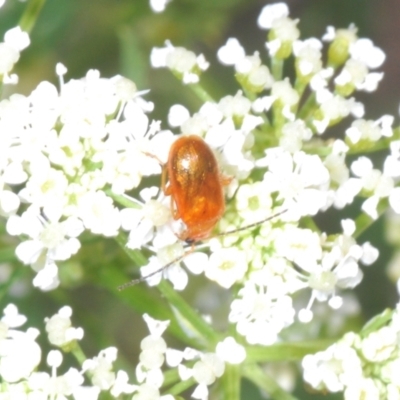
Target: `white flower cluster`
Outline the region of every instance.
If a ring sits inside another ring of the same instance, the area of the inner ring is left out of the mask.
[[[30,40],[28,33],[22,31],[20,27],[18,26],[7,31],[4,36],[4,41],[0,43],[0,76],[3,83],[8,84],[14,84],[18,82],[18,76],[15,74],[10,74],[14,66],[19,59],[22,50],[29,46]]]
[[[161,131],[159,122],[149,120],[147,114],[154,107],[137,93],[135,84],[120,76],[104,80],[97,71],[89,71],[85,78],[64,83],[65,68],[59,64],[60,90],[44,81],[28,96],[15,94],[0,102],[0,214],[7,219],[7,232],[24,240],[16,248],[16,256],[38,273],[32,283],[43,290],[54,289],[59,283],[57,263],[68,259],[80,249],[79,235],[84,231],[113,238],[124,230],[129,232],[127,248],[145,249],[153,255],[141,272],[145,277],[189,252],[182,260],[193,274],[201,273],[224,288],[239,285],[228,319],[251,344],[271,344],[277,341],[282,330],[294,322],[296,314],[292,294],[308,287],[312,298],[298,316],[304,323],[313,317],[311,309],[314,300],[325,301],[335,310],[342,304],[340,290],[355,287],[363,279],[360,264],[371,265],[379,255],[370,243],[358,245],[354,237],[357,227],[353,220],[342,221],[343,232],[328,236],[314,225],[312,217],[332,207],[340,209],[352,203],[357,195],[367,198],[361,209],[373,218],[377,218],[381,201],[388,201],[395,212],[400,212],[400,193],[394,182],[399,176],[400,144],[394,139],[382,172],[366,157],[360,157],[348,166],[347,155],[373,147],[383,138],[390,142],[393,138],[393,117],[384,116],[376,121],[363,119],[364,107],[351,96],[355,91],[374,91],[383,74],[370,71],[381,66],[385,55],[368,40],[358,38],[354,27],[336,31],[331,27],[321,40],[316,38],[301,41],[296,19],[291,19],[286,4],[278,3],[264,7],[258,22],[261,28],[270,30],[265,46],[271,60],[271,68],[264,64],[261,51],[249,56],[236,38],[231,38],[217,53],[222,64],[234,67],[241,90],[218,101],[207,101],[193,116],[181,104],[172,106],[168,118],[169,125],[183,135],[201,136],[215,153],[223,175],[230,178],[226,191],[230,201],[220,225],[221,233],[259,222],[278,213],[279,217],[260,226],[210,241],[210,256],[185,249],[179,235],[183,225],[174,219],[169,200],[158,187],[145,187],[133,198],[126,195],[142,183],[142,177],[160,173],[174,138],[172,131]],[[200,75],[209,66],[204,57],[168,43],[164,49],[154,49],[151,59],[154,67],[167,67],[186,84],[198,83]],[[176,263],[147,281],[154,286],[164,275],[179,291],[186,287],[189,275]],[[329,127],[351,116],[356,118],[339,140],[325,135]],[[295,83],[283,77],[283,62],[294,55]],[[326,66],[322,58],[323,41],[329,43]]]
[[[364,334],[347,333],[340,341],[325,350],[312,355],[305,356],[302,363],[304,380],[312,387],[317,390],[333,392],[343,392],[345,400],[359,400],[363,399],[378,400],[394,400],[400,398],[400,379],[399,375],[400,359],[400,347],[399,343],[400,331],[400,304],[393,313],[391,321],[378,329]]]
[[[46,319],[45,327],[50,344],[63,350],[50,350],[45,359],[52,372],[39,371],[38,366],[43,356],[41,348],[36,340],[40,331],[32,327],[24,331],[19,329],[27,320],[26,316],[19,314],[17,306],[9,305],[4,310],[0,323],[0,396],[11,400],[23,398],[47,399],[60,398],[72,398],[76,400],[96,400],[102,392],[109,392],[115,399],[124,394],[131,394],[133,400],[174,400],[171,394],[161,395],[160,390],[165,378],[161,369],[165,362],[168,368],[177,370],[180,381],[188,382],[188,387],[196,385],[191,397],[203,400],[208,399],[208,387],[224,374],[225,363],[240,364],[246,357],[245,349],[230,336],[217,344],[214,353],[205,353],[189,347],[182,351],[166,347],[168,346],[162,336],[170,321],[158,321],[145,314],[144,319],[151,333],[141,341],[141,351],[136,369],[136,377],[138,384],[130,384],[128,374],[123,370],[115,371],[113,365],[117,358],[117,349],[113,347],[100,351],[98,356],[84,360],[80,369],[71,367],[63,374],[58,373],[63,361],[63,352],[74,352],[78,342],[83,336],[83,329],[71,326],[72,309],[68,306],[62,307],[56,315]]]
[[[140,385],[134,389],[138,392],[133,397],[134,400],[143,400],[147,399],[156,400],[173,400],[173,395],[165,395],[161,396],[159,391],[164,381],[164,376],[161,368],[165,362],[169,368],[176,368],[178,372],[180,381],[187,382],[192,386],[190,378],[196,382],[196,386],[191,396],[193,399],[207,400],[209,392],[208,387],[214,383],[216,379],[222,376],[225,370],[225,363],[236,364],[243,362],[246,357],[245,349],[230,336],[217,344],[215,353],[205,353],[192,348],[187,348],[182,351],[168,347],[165,341],[161,336],[169,324],[169,321],[158,321],[145,314],[144,319],[148,326],[150,334],[141,341],[141,346],[140,361],[136,369],[136,376]]]
[[[117,349],[111,348],[101,351],[97,357],[85,360],[81,369],[71,367],[63,374],[57,373],[63,361],[63,354],[58,350],[51,350],[46,357],[46,362],[51,372],[37,370],[43,354],[42,350],[36,340],[39,334],[38,330],[34,328],[29,328],[25,331],[17,329],[25,323],[27,319],[24,315],[19,314],[17,307],[9,304],[4,310],[4,314],[0,322],[0,397],[13,400],[31,398],[39,399],[70,398],[77,400],[97,399],[101,391],[108,391],[115,399],[122,393],[133,393],[134,386],[128,384],[128,376],[126,372],[121,370],[116,373],[113,370],[113,363],[116,359]],[[72,311],[69,307],[63,307],[56,315],[47,320],[46,329],[50,343],[61,348],[65,351],[76,346],[76,340],[80,340],[83,336],[83,330],[79,328],[72,328],[70,318]]]
[[[0,103],[0,213],[7,218],[7,230],[10,235],[25,237],[25,241],[16,247],[16,255],[25,264],[29,264],[38,273],[32,283],[43,290],[53,289],[59,285],[57,262],[68,259],[80,249],[78,237],[85,228],[93,233],[111,237],[118,234],[121,224],[120,211],[114,204],[112,199],[103,190],[110,187],[113,193],[121,194],[134,188],[140,183],[142,176],[161,172],[157,160],[145,154],[157,154],[157,150],[151,147],[151,140],[159,129],[157,124],[150,125],[145,112],[152,108],[152,104],[144,101],[137,95],[135,85],[130,81],[119,76],[109,79],[100,78],[98,71],[89,71],[85,79],[62,83],[62,74],[66,72],[64,66],[58,65],[57,70],[61,78],[60,93],[50,82],[43,82],[28,96],[15,94]],[[157,138],[158,142],[164,137],[161,133]]]

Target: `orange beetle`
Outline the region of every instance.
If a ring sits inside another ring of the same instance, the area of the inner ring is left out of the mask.
[[[165,195],[171,195],[171,210],[175,219],[182,219],[187,229],[178,236],[188,243],[193,243],[209,237],[214,227],[224,214],[225,206],[223,187],[231,183],[231,178],[222,176],[219,170],[218,163],[211,149],[200,136],[191,135],[181,137],[174,142],[170,149],[167,163],[163,170],[162,185]],[[166,179],[168,173],[169,184],[166,188]]]
[[[229,184],[233,178],[223,176],[219,170],[218,163],[212,151],[203,139],[195,135],[181,137],[174,142],[170,149],[167,163],[163,169],[161,186],[165,194],[171,196],[171,208],[174,219],[182,219],[186,226],[185,230],[178,237],[190,244],[209,238],[214,227],[224,214],[225,206],[223,187]],[[194,246],[189,251],[155,271],[146,276],[128,282],[118,287],[119,290],[135,285],[160,272],[177,262],[193,251]],[[221,236],[242,231],[256,226],[287,211],[283,210],[261,221],[214,236]],[[166,187],[167,174],[170,182]]]

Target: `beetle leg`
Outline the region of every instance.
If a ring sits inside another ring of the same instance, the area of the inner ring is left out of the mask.
[[[163,191],[166,196],[171,195],[170,186],[166,187],[167,171],[167,169],[165,165],[162,168],[161,185],[161,187]]]
[[[227,186],[232,182],[233,178],[233,177],[226,176],[222,175],[220,175],[220,182],[222,186]]]

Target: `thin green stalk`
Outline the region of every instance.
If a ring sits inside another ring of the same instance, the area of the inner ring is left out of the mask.
[[[188,389],[192,386],[196,384],[195,380],[192,378],[185,381],[182,381],[173,386],[169,389],[167,390],[165,394],[170,394],[174,396],[181,394],[183,392]]]
[[[42,8],[46,0],[29,0],[23,14],[20,19],[19,24],[20,28],[27,33],[31,32],[38,18]]]
[[[119,233],[117,237],[115,239],[116,241],[128,256],[137,266],[141,266],[146,265],[148,261],[146,257],[139,250],[131,249],[130,249],[126,247],[127,239],[127,235],[123,233]]]
[[[105,190],[105,193],[121,205],[125,207],[138,209],[142,207],[137,203],[138,202],[133,201],[129,198],[127,196],[119,195],[114,193],[110,190]]]
[[[394,310],[390,309],[386,309],[380,314],[374,317],[366,323],[360,332],[360,336],[364,338],[366,337],[373,332],[374,332],[380,329],[384,326],[388,324],[389,321],[391,321],[394,313]]]
[[[314,353],[319,351],[324,350],[338,339],[325,339],[323,340],[307,341],[295,343],[280,343],[269,346],[254,346],[246,348],[247,356],[245,361],[252,362],[290,361],[302,359],[305,355]]]
[[[306,121],[307,119],[314,110],[316,106],[316,100],[315,93],[311,93],[301,108],[298,113],[298,119],[302,119],[302,120]]]
[[[78,342],[76,342],[73,347],[71,351],[71,352],[80,365],[82,366],[85,360],[86,360],[86,356],[83,351]]]
[[[297,400],[295,397],[285,391],[268,375],[256,364],[252,364],[244,367],[243,370],[243,374],[247,379],[255,384],[258,388],[262,389],[267,392],[272,399],[279,400]]]
[[[176,382],[180,381],[180,377],[177,368],[173,368],[175,369],[168,369],[164,371],[163,372],[164,379],[163,381],[162,388],[165,388],[176,384]]]
[[[199,342],[208,347],[213,347],[218,341],[218,336],[213,329],[172,287],[167,281],[163,280],[157,287],[168,301],[174,312],[177,316],[177,320],[181,325],[181,329],[187,334],[185,328],[189,328],[192,333],[188,334],[188,339],[192,341],[195,340],[198,344]],[[140,251],[128,249],[125,245],[126,243],[126,235],[120,233],[116,238],[117,243],[118,243],[128,256],[128,257],[138,265],[143,265],[147,263],[147,259]],[[186,326],[182,326],[184,321]]]
[[[183,330],[187,332],[188,336],[194,337],[205,346],[208,348],[213,349],[219,338],[218,334],[214,330],[201,316],[193,307],[189,305],[167,281],[163,280],[157,287],[164,296],[172,307]]]
[[[376,221],[366,214],[361,214],[356,218],[355,222],[356,226],[356,230],[354,233],[353,238],[357,238],[373,224]],[[378,218],[386,211],[388,207],[388,203],[387,199],[382,199],[378,204],[377,208]]]
[[[283,65],[284,61],[275,57],[273,57],[271,61],[271,68],[272,74],[275,80],[278,81],[282,80],[283,69]]]
[[[222,377],[222,387],[223,391],[224,399],[235,400],[240,400],[241,379],[240,370],[239,366],[237,365],[226,364],[225,369],[224,375]]]
[[[196,84],[192,84],[188,85],[189,87],[196,95],[202,102],[210,102],[215,103],[215,101],[211,95],[203,88],[203,86],[198,83]]]

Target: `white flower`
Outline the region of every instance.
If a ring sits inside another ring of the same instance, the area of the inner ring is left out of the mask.
[[[181,126],[184,122],[190,118],[190,114],[187,108],[182,105],[178,104],[172,106],[169,110],[168,117],[168,122],[171,127],[177,127]]]
[[[266,151],[266,158],[258,160],[257,165],[261,166],[268,165],[268,170],[264,176],[264,183],[271,193],[278,192],[278,198],[284,200],[283,208],[288,209],[286,216],[292,220],[300,218],[301,215],[315,215],[319,210],[324,209],[330,204],[329,194],[328,190],[329,186],[329,172],[318,156],[308,155],[301,152],[295,153],[293,156],[279,148],[273,148]]]
[[[166,330],[170,323],[168,320],[164,321],[154,319],[147,314],[143,314],[143,318],[147,325],[149,330],[150,334],[155,337],[160,337],[164,332]]]
[[[289,13],[289,9],[286,3],[276,3],[270,5],[264,6],[258,18],[258,24],[260,28],[265,29],[271,29],[276,21],[282,18],[288,17]]]
[[[377,68],[381,66],[385,60],[386,56],[384,52],[379,48],[373,45],[372,41],[370,39],[362,38],[351,44],[349,50],[352,58],[364,62],[369,68],[373,69]]]
[[[39,214],[39,210],[32,207],[23,213],[21,217],[16,215],[9,218],[7,225],[8,232],[12,235],[18,235],[25,234],[31,238],[19,244],[16,249],[16,256],[25,264],[30,264],[34,270],[38,273],[34,281],[34,285],[44,290],[49,290],[58,286],[58,270],[54,261],[68,259],[80,249],[80,243],[77,238],[83,230],[83,225],[79,219],[71,217],[59,222],[61,215],[61,210],[57,209],[57,205],[53,205],[53,209],[47,212],[54,212],[44,217]]]
[[[206,353],[201,355],[200,360],[195,363],[193,367],[193,378],[201,385],[210,385],[215,382],[215,380],[223,375],[225,369],[225,365],[223,361],[216,354],[212,353]]]
[[[79,199],[78,208],[78,214],[86,228],[89,229],[92,233],[101,234],[108,237],[117,236],[120,225],[120,217],[119,210],[115,207],[111,198],[101,191],[95,192],[88,192]]]
[[[115,381],[110,391],[111,395],[117,398],[119,396],[123,393],[127,394],[131,394],[134,390],[135,386],[128,383],[129,379],[129,378],[128,374],[124,371],[123,370],[119,370],[116,377]]]
[[[162,48],[153,48],[151,55],[151,63],[154,68],[167,67],[181,77],[185,84],[197,83],[199,80],[199,72],[207,69],[209,65],[202,54],[196,57],[196,54],[181,47],[174,47],[170,42],[166,42],[166,47]]]
[[[347,99],[341,96],[332,93],[325,89],[321,89],[316,92],[317,101],[320,105],[320,109],[323,115],[323,120],[314,119],[313,123],[319,134],[324,133],[330,122],[340,120],[351,114],[356,117],[361,118],[364,114],[364,108],[362,103],[357,102],[352,98]]]
[[[153,11],[157,13],[163,12],[168,4],[168,3],[172,1],[173,0],[150,0],[150,5]]]
[[[271,345],[277,341],[279,333],[286,327],[293,323],[295,311],[293,310],[292,299],[288,296],[282,295],[278,298],[274,298],[262,289],[258,289],[253,283],[248,282],[239,292],[239,297],[232,302],[229,317],[229,322],[238,324],[236,328],[238,332],[245,337],[248,343],[253,344]]]
[[[322,256],[322,251],[319,234],[307,229],[302,229],[289,226],[279,233],[275,243],[275,247],[278,255],[286,258],[302,268],[312,268]]]
[[[357,382],[362,378],[362,366],[361,361],[355,350],[346,343],[340,342],[331,346],[326,350],[312,355],[308,355],[303,358],[302,365],[304,371],[303,374],[304,379],[314,388],[320,390],[326,389],[331,392],[343,391],[346,386],[352,383]]]
[[[380,394],[379,388],[376,384],[373,379],[369,378],[362,378],[350,383],[346,388],[344,392],[344,400],[378,400],[382,398]]]
[[[153,241],[153,245],[157,248],[163,247],[176,242],[176,237],[168,224],[171,220],[171,212],[167,202],[170,203],[169,199],[165,199],[160,198],[156,200],[152,198],[160,191],[155,186],[141,190],[140,195],[145,202],[141,208],[128,208],[121,210],[120,215],[122,229],[130,231],[127,244],[127,247],[132,249],[139,248],[150,241]]]
[[[204,271],[206,277],[216,282],[225,289],[230,288],[235,283],[242,280],[247,270],[247,262],[245,253],[235,247],[230,248],[224,248],[214,251],[211,255]]]
[[[246,56],[242,58],[237,60],[235,64],[235,69],[237,73],[237,78],[241,83],[243,87],[247,88],[252,91],[256,92],[260,92],[265,89],[270,89],[273,83],[273,78],[267,66],[263,65],[258,52],[256,52],[251,56]]]
[[[10,29],[5,33],[4,38],[4,42],[8,45],[13,47],[19,51],[23,50],[24,49],[29,46],[30,42],[29,34],[28,33],[21,30],[20,26],[16,26],[15,28]]]
[[[268,187],[262,182],[255,182],[251,184],[244,184],[240,185],[238,190],[236,193],[236,209],[241,218],[248,224],[254,223],[264,219],[271,215],[272,209],[272,200],[270,195],[268,192]]]
[[[59,312],[50,318],[46,318],[46,329],[50,343],[54,345],[59,347],[63,347],[76,340],[81,340],[83,337],[83,328],[76,328],[72,327],[71,320],[72,311],[70,307],[65,306],[59,310]]]
[[[239,41],[235,38],[228,38],[226,44],[219,49],[217,53],[217,56],[220,62],[225,65],[234,65],[245,57],[245,49],[240,45]]]
[[[12,383],[28,377],[39,364],[41,357],[41,349],[35,340],[39,332],[33,328],[29,328],[27,332],[13,330],[9,330],[8,333],[7,338],[0,340],[0,375],[4,381]]]
[[[392,327],[386,326],[368,335],[361,343],[361,351],[364,357],[369,361],[375,362],[375,363],[384,361],[390,358],[395,355],[395,352],[398,347],[398,337],[397,339],[398,332],[394,329]]]
[[[319,72],[322,68],[322,53],[321,55],[322,44],[319,40],[314,38],[311,38],[304,41],[295,41],[293,44],[293,52],[296,57],[296,64],[302,76],[306,76],[313,75]]]
[[[380,199],[391,196],[393,194],[394,182],[392,178],[384,175],[378,170],[373,168],[372,162],[366,157],[360,157],[352,163],[351,170],[355,175],[361,178],[361,183],[363,188],[371,197],[365,201],[362,207],[363,211],[365,212],[375,220],[378,216],[377,207]]]
[[[245,360],[246,356],[246,351],[244,347],[237,343],[233,337],[226,337],[223,341],[218,343],[216,347],[216,352],[217,356],[221,358],[222,360],[231,364],[240,364]]]
[[[382,116],[379,120],[375,121],[357,120],[352,123],[351,127],[346,130],[346,134],[350,141],[354,144],[358,143],[361,140],[366,140],[374,142],[378,141],[382,136],[392,136],[392,128],[391,128],[394,118],[391,116]]]
[[[302,147],[303,141],[307,141],[311,139],[312,135],[312,131],[305,124],[303,120],[294,120],[296,121],[286,123],[282,128],[282,135],[279,140],[280,147],[284,150],[293,153],[300,151]]]
[[[116,360],[117,352],[117,348],[111,347],[104,350],[100,351],[99,355],[91,359],[85,360],[83,364],[83,371],[89,371],[91,375],[91,379],[94,386],[97,386],[101,390],[108,390],[115,384],[116,378],[116,373],[112,370],[113,366],[113,362]]]

